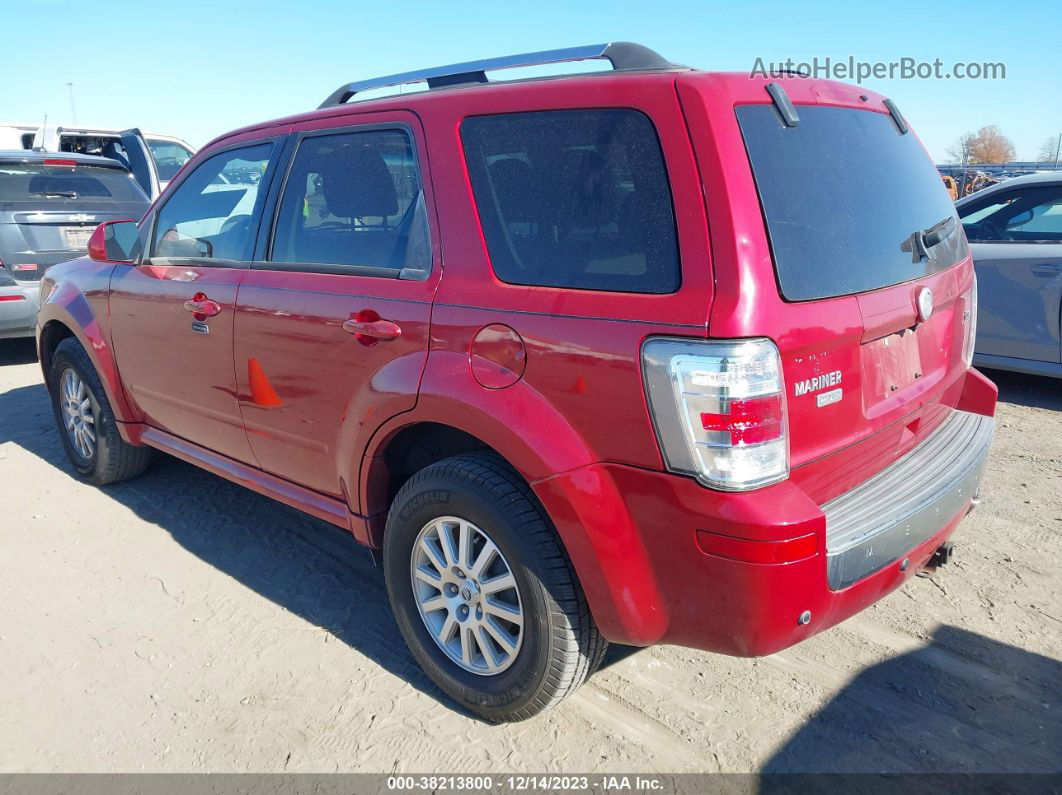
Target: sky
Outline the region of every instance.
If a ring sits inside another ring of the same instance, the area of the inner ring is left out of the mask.
[[[1062,5],[1058,0],[1028,0],[1022,3],[968,2],[790,2],[723,3],[706,1],[608,2],[441,2],[228,0],[134,4],[123,11],[66,0],[0,0],[0,18],[5,20],[2,49],[8,77],[0,82],[0,121],[71,123],[106,127],[132,127],[179,136],[197,147],[233,128],[314,108],[341,83],[414,69],[500,55],[619,40],[642,42],[674,61],[707,70],[750,71],[759,57],[764,63],[824,59],[876,62],[941,60],[946,72],[956,63],[1005,63],[1005,80],[869,79],[862,84],[893,99],[939,163],[959,135],[995,123],[1014,143],[1020,160],[1034,159],[1045,140],[1062,135],[1062,87],[1057,74],[1057,42]],[[73,83],[74,107],[72,113],[68,81]]]

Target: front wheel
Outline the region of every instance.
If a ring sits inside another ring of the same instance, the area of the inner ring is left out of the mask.
[[[150,462],[151,448],[131,446],[121,438],[115,418],[98,375],[84,349],[76,339],[71,337],[61,341],[53,353],[49,381],[53,410],[60,435],[69,460],[80,477],[96,485],[105,485],[133,477],[141,473]]]
[[[598,665],[608,644],[599,634],[569,560],[549,520],[521,477],[495,455],[477,453],[448,458],[419,472],[402,487],[389,512],[384,541],[384,566],[390,600],[401,632],[418,662],[435,683],[463,706],[492,721],[524,720],[559,702],[577,688]]]

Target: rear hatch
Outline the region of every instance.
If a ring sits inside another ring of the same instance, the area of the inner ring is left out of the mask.
[[[709,320],[709,336],[768,336],[776,341],[782,358],[787,410],[791,477],[821,503],[853,487],[911,450],[948,416],[961,388],[972,327],[973,275],[968,247],[949,197],[929,157],[904,120],[881,100],[855,87],[812,80],[782,79],[796,114],[786,122],[785,109],[773,103],[766,81],[729,79],[727,95],[710,99],[702,88],[710,116],[726,114],[727,119],[712,119],[716,155],[725,165],[729,206],[725,223],[712,228],[717,283],[728,278],[717,235],[733,235],[732,246],[744,259],[732,268],[740,296],[735,303],[716,301]],[[720,195],[716,180],[705,176],[707,196]]]
[[[84,255],[87,249],[88,238],[99,223],[110,220],[139,219],[148,207],[148,199],[127,171],[119,166],[71,159],[56,158],[29,162],[0,162],[0,259],[5,270],[18,280],[27,281],[39,280],[49,266]]]

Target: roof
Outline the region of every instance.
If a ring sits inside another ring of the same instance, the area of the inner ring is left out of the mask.
[[[308,110],[285,116],[248,124],[224,133],[207,142],[201,149],[209,148],[219,141],[230,139],[236,136],[289,124],[295,124],[335,116],[393,110],[398,108],[413,109],[422,103],[435,101],[439,96],[454,93],[469,93],[505,91],[516,85],[530,83],[557,82],[567,82],[583,80],[599,81],[624,80],[637,76],[643,79],[673,80],[680,69],[675,70],[615,71],[606,70],[582,73],[539,76],[514,80],[501,80],[485,83],[464,83],[446,87],[402,93],[389,94],[364,100]],[[683,68],[683,72],[693,71]]]
[[[1030,184],[1042,184],[1047,183],[1062,182],[1062,170],[1055,170],[1053,171],[1045,171],[1028,174],[1003,180],[1000,184],[1004,184],[1008,187],[1020,186]]]
[[[81,165],[90,165],[100,167],[106,167],[127,170],[121,162],[111,158],[99,156],[65,152],[52,152],[28,150],[16,150],[0,150],[0,162],[11,163],[39,163],[49,160],[71,161]]]
[[[486,92],[511,90],[516,86],[529,83],[627,80],[654,81],[674,81],[680,75],[696,75],[705,79],[721,79],[766,87],[775,80],[783,87],[810,85],[814,102],[826,101],[839,90],[851,93],[857,86],[789,72],[754,77],[747,72],[708,72],[672,62],[647,47],[631,42],[608,43],[514,55],[435,67],[342,84],[315,109],[243,126],[216,137],[203,146],[207,150],[219,142],[273,128],[342,115],[431,106],[441,95],[459,92],[466,95]],[[612,69],[492,80],[493,73],[515,68],[594,60],[611,62]],[[899,127],[907,124],[893,105],[877,93],[858,87],[862,102],[884,103],[884,111],[893,113]],[[395,89],[416,83],[413,91],[372,95],[364,99],[356,95],[378,89]],[[784,90],[774,92],[785,96]]]
[[[957,206],[962,206],[972,200],[978,199],[994,193],[1000,190],[1032,185],[1062,184],[1062,169],[1052,171],[1043,171],[1006,179],[988,187],[964,197],[957,202]]]
[[[431,68],[346,83],[334,91],[315,109],[244,126],[220,135],[207,143],[203,148],[207,148],[220,140],[286,123],[297,123],[313,119],[353,112],[365,112],[390,109],[421,101],[440,92],[454,90],[468,91],[495,90],[518,83],[577,79],[581,78],[604,79],[634,74],[672,76],[677,72],[693,71],[689,67],[673,63],[647,47],[631,42],[608,43],[506,56]],[[489,80],[487,71],[604,59],[610,63],[613,69],[573,73],[550,74],[512,79]],[[356,94],[380,88],[396,88],[411,84],[424,84],[424,90],[414,89],[411,93],[397,92],[347,104]]]

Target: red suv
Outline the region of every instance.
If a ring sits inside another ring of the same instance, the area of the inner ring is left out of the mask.
[[[342,86],[315,112],[238,129],[199,150],[140,221],[103,224],[91,240],[90,257],[52,268],[43,282],[37,344],[61,435],[73,466],[87,481],[103,485],[136,475],[160,449],[344,528],[381,556],[397,624],[421,666],[456,701],[493,720],[524,719],[567,696],[596,668],[609,641],[635,645],[674,643],[743,657],[770,654],[836,624],[947,557],[949,535],[974,503],[991,440],[996,389],[972,367],[976,289],[967,242],[933,164],[893,103],[858,87],[788,75],[767,79],[678,68],[643,46],[618,43],[469,63]],[[613,71],[489,83],[488,70],[588,58],[611,60]],[[426,91],[347,103],[364,90],[418,81]]]

